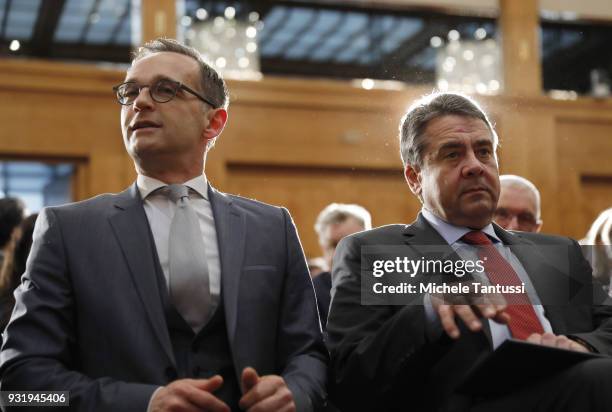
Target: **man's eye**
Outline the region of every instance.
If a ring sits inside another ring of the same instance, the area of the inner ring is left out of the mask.
[[[458,158],[459,154],[458,152],[448,152],[447,154],[446,152],[445,158],[453,159]]]
[[[139,93],[139,92],[138,88],[134,87],[126,87],[128,88],[124,88],[121,92],[121,94],[127,97],[133,97],[138,95]]]
[[[507,212],[505,209],[500,209],[495,210],[495,216],[505,218],[509,216],[508,210]]]
[[[479,155],[484,156],[489,156],[491,153],[490,149],[486,148],[484,148],[479,150]]]
[[[157,92],[164,94],[173,94],[174,92],[174,88],[170,86],[162,85],[161,85],[157,87]]]

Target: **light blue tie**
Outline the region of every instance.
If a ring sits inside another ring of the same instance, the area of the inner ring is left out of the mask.
[[[184,185],[174,184],[168,186],[168,193],[170,198],[176,205],[176,210],[170,226],[169,245],[169,288],[171,302],[196,334],[206,324],[211,308],[211,299],[209,283],[209,273],[205,253],[205,247],[197,216],[189,200],[188,188]]]

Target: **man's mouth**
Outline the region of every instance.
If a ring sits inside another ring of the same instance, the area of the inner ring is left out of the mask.
[[[132,132],[143,129],[151,129],[160,128],[161,126],[160,124],[152,121],[145,120],[141,120],[136,122],[129,126],[129,130]]]
[[[480,186],[471,188],[464,190],[464,192],[465,194],[483,192],[489,192],[489,191],[486,187]]]

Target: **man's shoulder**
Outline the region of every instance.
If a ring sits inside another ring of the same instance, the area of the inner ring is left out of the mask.
[[[282,213],[283,207],[266,203],[258,200],[238,195],[221,192],[215,189],[213,189],[216,196],[220,197],[226,201],[231,203],[233,207],[239,208],[237,209],[248,214],[265,215],[275,216],[279,217]]]
[[[379,243],[390,244],[397,243],[403,236],[409,225],[403,224],[390,224],[367,230],[355,233],[348,236],[345,239],[355,242],[372,244],[370,243]]]
[[[508,231],[511,235],[529,243],[531,243],[537,246],[539,245],[543,246],[550,245],[570,245],[576,242],[574,239],[567,237],[559,235],[527,232],[515,231]]]
[[[46,210],[51,211],[55,214],[60,215],[73,215],[90,214],[100,216],[100,212],[106,210],[113,210],[115,205],[117,205],[120,200],[130,197],[129,188],[120,193],[106,193],[97,195],[88,199],[56,206],[50,206],[45,208]]]

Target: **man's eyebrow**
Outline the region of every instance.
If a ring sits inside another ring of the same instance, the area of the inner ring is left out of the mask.
[[[479,146],[493,146],[493,141],[492,143],[491,139],[483,138],[482,139],[478,139],[474,144],[474,145]]]
[[[465,147],[465,144],[461,142],[457,141],[446,141],[448,142],[443,143],[439,146],[437,150],[439,151],[452,149],[456,149]]]
[[[153,83],[160,80],[164,80],[177,81],[165,75],[157,75],[153,77],[151,83]],[[131,77],[127,77],[124,81],[125,82],[130,82],[139,83],[135,78]]]

